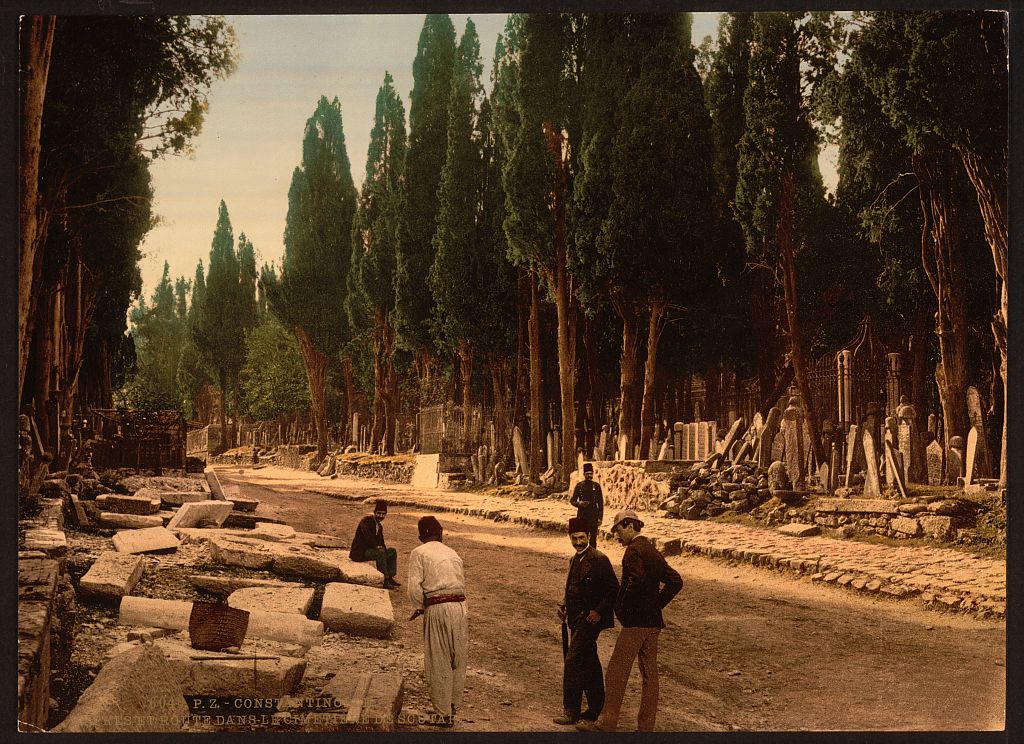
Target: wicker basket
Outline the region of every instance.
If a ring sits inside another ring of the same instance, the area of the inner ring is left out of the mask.
[[[234,608],[224,604],[194,601],[189,621],[189,634],[192,647],[198,649],[216,651],[231,647],[239,647],[244,640],[248,625],[249,611]]]

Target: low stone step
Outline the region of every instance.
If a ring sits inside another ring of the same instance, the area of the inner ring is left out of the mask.
[[[328,583],[325,589],[320,618],[328,630],[345,632],[349,634],[372,637],[387,637],[391,634],[394,624],[394,612],[388,590],[343,583]]]
[[[168,529],[205,526],[220,527],[232,509],[230,502],[213,500],[187,503],[182,505],[167,525]]]
[[[143,575],[146,560],[140,555],[129,553],[108,551],[101,554],[82,578],[79,585],[84,594],[110,599],[118,599],[130,593]]]
[[[305,616],[308,612],[313,600],[315,589],[306,587],[292,588],[245,587],[232,592],[228,598],[228,606],[251,611],[255,610],[288,613],[293,613]]]
[[[123,514],[140,515],[149,515],[154,514],[160,509],[161,501],[159,497],[140,496],[136,495],[130,496],[118,494],[103,494],[95,498],[96,503],[103,511]]]

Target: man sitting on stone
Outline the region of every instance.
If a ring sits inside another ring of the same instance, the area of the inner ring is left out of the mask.
[[[379,499],[375,504],[373,514],[363,517],[357,526],[350,550],[350,559],[358,562],[375,560],[377,568],[385,577],[383,586],[389,590],[401,586],[394,578],[397,573],[397,550],[386,546],[381,523],[387,515],[387,502]]]

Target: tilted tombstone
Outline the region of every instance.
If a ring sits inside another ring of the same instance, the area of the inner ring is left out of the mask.
[[[901,455],[888,440],[884,444],[886,465],[887,473],[891,473],[889,483],[890,487],[896,491],[900,498],[907,498],[906,486],[903,477],[904,468],[900,460]]]
[[[875,448],[874,440],[869,430],[865,429],[862,434],[862,441],[865,458],[865,478],[863,494],[864,498],[878,498],[881,494],[881,490],[879,478],[878,459]]]
[[[927,473],[928,485],[932,486],[941,485],[943,480],[943,448],[937,441],[933,441],[926,448]]]
[[[670,438],[666,437],[667,438],[663,441],[659,450],[657,460],[662,461],[667,460],[669,456],[670,444]]]
[[[889,459],[886,455],[886,445],[891,446],[895,450],[898,446],[898,426],[896,416],[887,416],[884,421],[884,434],[881,455],[882,469],[886,486],[890,488],[895,488],[895,476],[891,471],[889,464]],[[892,461],[897,462],[896,457]]]
[[[978,440],[975,458],[974,478],[988,478],[992,476],[992,459],[988,445],[987,434],[980,395],[976,387],[968,386],[966,396],[968,416],[972,427],[978,430]]]
[[[732,447],[739,437],[740,432],[744,426],[744,420],[741,416],[734,421],[724,441],[720,451],[723,455],[723,459],[727,456]]]
[[[772,449],[773,443],[779,431],[781,419],[781,411],[776,407],[772,407],[769,411],[760,434],[757,450],[757,463],[759,467],[766,468],[776,459],[772,457]]]
[[[959,478],[963,476],[963,437],[955,436],[951,438],[946,454],[946,466],[945,485],[956,485]]]
[[[851,486],[852,477],[856,471],[859,471],[859,464],[856,456],[859,447],[862,455],[862,442],[859,425],[852,424],[847,435],[845,469],[843,485],[847,488]]]
[[[512,441],[513,439],[513,450],[516,466],[516,471],[523,475],[529,475],[529,467],[526,455],[522,433],[517,425],[513,430]]]
[[[783,414],[782,427],[785,444],[785,455],[784,460],[790,480],[794,490],[803,490],[805,475],[805,449],[807,445],[804,436],[804,421],[799,397],[793,396]]]

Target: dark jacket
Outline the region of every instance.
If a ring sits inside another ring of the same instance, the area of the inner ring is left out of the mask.
[[[603,520],[603,495],[601,487],[596,481],[585,479],[576,484],[570,499],[570,504],[577,507],[577,517],[586,520],[589,525],[598,526]]]
[[[622,579],[615,605],[615,613],[623,627],[665,627],[661,609],[682,589],[682,580],[679,574],[668,565],[664,557],[645,536],[637,536],[629,543],[623,556],[622,567]]]
[[[579,556],[578,579],[578,597],[574,602],[569,599],[570,582],[573,578],[572,561],[570,561],[570,570],[566,583],[566,593],[563,599],[569,613],[567,622],[571,628],[592,609],[600,615],[600,621],[594,625],[601,629],[612,628],[614,624],[613,611],[619,584],[609,559],[601,552],[590,546]]]
[[[376,519],[371,515],[367,515],[358,523],[352,543],[349,556],[351,560],[359,562],[367,560],[364,556],[365,550],[372,548],[385,548],[382,525],[378,536]]]

